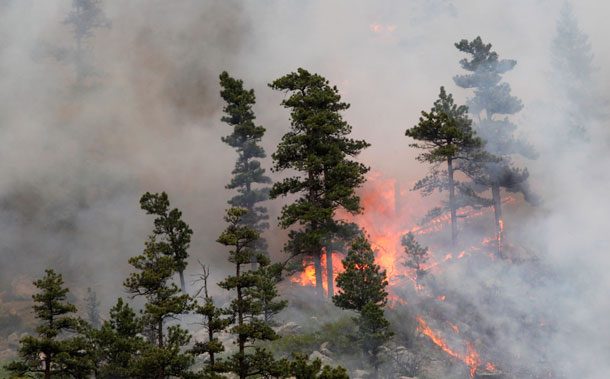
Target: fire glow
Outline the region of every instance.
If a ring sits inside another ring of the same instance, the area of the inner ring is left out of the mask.
[[[406,306],[408,302],[395,291],[405,285],[405,279],[412,281],[419,296],[425,296],[422,285],[418,284],[416,271],[404,265],[404,249],[401,245],[402,236],[410,232],[416,235],[423,235],[443,230],[450,222],[450,214],[444,214],[423,225],[417,225],[417,221],[427,210],[428,205],[421,201],[420,194],[401,190],[397,180],[384,178],[381,173],[371,173],[359,194],[364,213],[354,216],[337,212],[338,217],[355,223],[365,230],[376,257],[376,262],[386,271],[388,278],[389,306],[394,307],[398,305]],[[440,332],[432,330],[421,316],[417,316],[418,331],[425,335],[444,352],[452,358],[459,360],[468,366],[472,378],[479,367],[484,367],[488,370],[495,371],[495,365],[491,363],[483,363],[477,351],[471,342],[465,341],[461,351],[450,348]],[[460,259],[482,249],[474,245],[473,248],[454,253],[437,254],[430,252],[429,260],[425,263],[423,269],[428,272],[440,272],[440,266],[446,262]],[[294,275],[290,280],[302,286],[316,286],[315,268],[312,260],[303,260],[303,271]],[[474,219],[490,212],[490,208],[474,210],[459,210],[457,214],[462,224],[470,219]],[[343,271],[340,252],[332,252],[334,276]],[[328,293],[327,282],[326,255],[324,250],[321,258],[322,272],[322,282],[325,293]],[[483,240],[482,246],[491,245],[491,241],[501,243],[502,235]],[[458,326],[448,321],[446,322],[456,335],[461,334]],[[515,201],[512,197],[503,198],[503,203]],[[437,297],[437,301],[445,301],[445,295]],[[495,258],[492,252],[491,259]]]

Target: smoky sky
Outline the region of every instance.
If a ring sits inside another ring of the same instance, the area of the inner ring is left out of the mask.
[[[358,159],[409,189],[429,168],[414,159],[418,152],[409,147],[403,131],[417,123],[421,110],[429,110],[443,85],[463,104],[473,93],[455,86],[451,77],[462,73],[458,61],[464,57],[452,44],[479,36],[504,58],[517,60],[516,68],[503,76],[526,107],[511,119],[518,125],[517,134],[527,138],[540,152],[538,160],[517,162],[529,168],[532,188],[544,201],[538,208],[529,208],[505,226],[512,239],[527,244],[554,274],[548,283],[534,291],[537,297],[551,298],[559,314],[550,355],[568,377],[604,378],[608,368],[610,350],[608,255],[609,163],[607,118],[587,124],[588,141],[577,145],[557,135],[564,116],[553,88],[563,79],[552,76],[550,48],[563,1],[414,0],[410,1],[228,1],[162,0],[106,1],[100,3],[112,26],[95,29],[85,45],[99,74],[87,88],[76,88],[74,64],[48,54],[55,49],[73,49],[75,42],[65,18],[71,8],[72,1],[0,0],[0,246],[1,252],[0,283],[5,287],[19,278],[38,277],[47,266],[65,273],[78,288],[94,287],[110,304],[129,269],[126,259],[139,253],[153,221],[138,208],[141,193],[166,191],[195,232],[190,255],[213,266],[213,280],[221,277],[226,266],[223,248],[214,242],[223,227],[222,216],[231,192],[225,189],[237,154],[219,140],[230,131],[220,121],[222,107],[217,76],[225,69],[256,91],[256,120],[268,129],[263,141],[268,157],[289,127],[288,112],[279,105],[285,95],[271,90],[266,84],[300,66],[327,77],[352,107],[343,116],[353,127],[353,135],[372,144]],[[574,14],[592,46],[594,67],[592,93],[602,100],[608,91],[610,48],[606,42],[608,6],[595,0],[573,2]],[[535,301],[519,301],[527,288],[523,270],[508,267],[499,286],[524,313],[540,311]],[[281,258],[285,233],[275,225],[283,201],[268,201],[272,228],[267,234],[272,257]],[[481,268],[476,277],[483,281],[496,274]],[[444,280],[460,282],[458,273]],[[285,174],[271,173],[275,180]]]

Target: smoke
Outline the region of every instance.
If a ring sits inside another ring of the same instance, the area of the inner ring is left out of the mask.
[[[365,139],[373,145],[359,159],[409,189],[428,169],[413,158],[419,153],[410,147],[403,131],[416,123],[421,110],[429,110],[442,84],[463,104],[472,94],[453,85],[452,77],[460,72],[458,62],[462,57],[452,44],[480,35],[502,58],[517,59],[518,65],[503,77],[526,107],[511,120],[540,153],[538,160],[520,162],[529,169],[532,189],[544,202],[535,209],[524,203],[507,211],[505,225],[508,241],[529,251],[536,261],[484,264],[475,259],[439,274],[435,285],[461,301],[445,303],[444,316],[484,327],[474,331],[493,359],[528,361],[521,366],[545,366],[566,377],[604,378],[608,369],[609,300],[607,216],[610,206],[607,190],[610,186],[607,118],[598,118],[587,124],[588,141],[576,144],[560,129],[569,117],[556,102],[557,77],[552,76],[550,49],[563,1],[483,1],[412,0],[377,3],[361,1],[283,1],[260,3],[220,0],[102,2],[112,28],[97,28],[85,44],[100,75],[78,87],[73,63],[49,53],[74,49],[74,37],[63,21],[71,8],[72,1],[0,1],[0,181],[0,285],[7,286],[22,277],[39,277],[45,267],[52,267],[70,277],[73,293],[85,295],[80,288],[93,287],[108,306],[121,291],[122,280],[130,270],[126,259],[139,253],[153,221],[138,208],[141,193],[167,191],[173,206],[179,208],[195,232],[190,255],[212,266],[212,282],[219,280],[226,266],[224,249],[214,242],[223,227],[222,213],[231,194],[225,190],[237,154],[219,140],[230,131],[220,121],[222,108],[217,75],[224,69],[256,90],[258,122],[268,129],[263,143],[269,156],[289,126],[287,111],[279,107],[283,94],[269,90],[266,83],[301,66],[322,75],[338,86],[351,108],[344,116],[354,128],[354,138]],[[607,83],[610,51],[604,42],[608,32],[601,3],[589,0],[572,4],[581,29],[588,35],[594,55],[593,83]],[[285,236],[273,223],[281,208],[281,201],[269,201],[272,228],[267,235],[272,257],[279,259]],[[463,226],[462,240],[480,240],[478,232]],[[402,208],[427,208],[413,195]],[[591,93],[608,94],[608,87],[601,85]],[[527,329],[543,322],[549,329]]]

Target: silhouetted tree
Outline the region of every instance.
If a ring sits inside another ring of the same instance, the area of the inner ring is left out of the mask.
[[[429,260],[429,252],[427,247],[423,247],[416,241],[412,231],[402,236],[401,244],[404,248],[405,258],[403,262],[404,265],[413,269],[416,271],[416,280],[418,281],[424,276],[426,272],[423,265]]]
[[[522,192],[528,201],[534,200],[526,181],[529,175],[527,170],[515,167],[509,156],[517,154],[530,158],[537,157],[533,147],[524,140],[513,136],[516,126],[506,118],[496,120],[495,115],[513,115],[523,108],[521,101],[510,93],[511,89],[509,83],[500,83],[502,74],[513,69],[517,62],[513,60],[499,59],[498,53],[491,51],[492,44],[484,44],[479,36],[472,41],[462,40],[454,45],[459,50],[470,55],[471,59],[461,59],[460,64],[469,74],[455,76],[454,81],[460,88],[474,88],[474,97],[468,100],[469,111],[477,117],[476,132],[485,142],[485,150],[502,160],[484,162],[473,159],[461,167],[479,188],[479,192],[486,189],[491,189],[496,225],[497,250],[500,255],[503,225],[502,218],[501,195],[501,187],[511,192]]]
[[[555,96],[555,101],[562,111],[567,113],[566,135],[562,136],[572,144],[576,141],[585,141],[587,137],[587,129],[590,123],[602,116],[601,104],[595,96],[596,86],[592,76],[595,71],[593,64],[593,54],[587,35],[579,28],[577,20],[570,3],[566,1],[561,11],[556,27],[556,33],[551,45],[552,81]]]
[[[238,158],[232,173],[234,175],[230,183],[226,185],[226,189],[236,189],[240,193],[227,202],[232,206],[246,209],[248,213],[242,219],[243,223],[261,233],[269,227],[267,208],[256,204],[268,200],[269,196],[269,187],[260,187],[260,185],[271,183],[271,179],[265,175],[265,170],[257,158],[265,158],[265,151],[259,144],[265,132],[265,128],[254,123],[255,117],[252,107],[255,103],[255,97],[254,90],[244,90],[243,81],[232,78],[226,71],[220,75],[221,97],[227,102],[223,110],[225,114],[221,120],[233,128],[232,133],[221,140],[238,151]],[[263,237],[255,241],[255,250],[259,252],[265,252],[268,247]]]
[[[75,40],[76,48],[70,55],[75,66],[77,77],[77,83],[81,84],[84,79],[89,76],[95,76],[99,74],[91,61],[90,54],[84,46],[85,42],[93,36],[93,30],[99,28],[110,28],[110,23],[101,7],[101,0],[73,0],[71,10],[63,22],[71,27]]]
[[[350,139],[351,126],[344,121],[340,113],[349,108],[349,104],[342,102],[337,87],[331,87],[326,79],[319,75],[310,73],[300,67],[297,71],[284,76],[272,82],[269,86],[276,90],[286,92],[289,96],[280,103],[291,110],[291,129],[282,138],[276,152],[272,155],[275,171],[296,170],[298,175],[287,178],[273,185],[271,192],[271,198],[293,194],[300,195],[294,202],[283,207],[279,223],[282,228],[290,228],[297,223],[301,228],[297,230],[291,230],[285,250],[294,256],[304,254],[313,257],[315,266],[316,286],[319,295],[323,296],[321,257],[323,247],[327,247],[334,235],[337,222],[335,212],[338,208],[342,208],[349,213],[356,214],[361,212],[360,200],[355,191],[365,180],[364,175],[369,169],[363,165],[349,158],[355,158],[362,150],[370,145],[362,140]]]
[[[99,329],[101,325],[101,320],[99,312],[99,306],[100,304],[97,298],[95,291],[92,291],[91,288],[87,288],[87,297],[84,299],[85,303],[88,321],[94,329]]]

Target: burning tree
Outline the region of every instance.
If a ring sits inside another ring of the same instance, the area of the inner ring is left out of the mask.
[[[503,226],[500,189],[504,188],[510,192],[522,192],[528,202],[533,200],[526,181],[529,175],[527,169],[516,168],[509,157],[517,153],[528,158],[535,158],[536,154],[532,146],[522,139],[515,138],[513,134],[517,126],[507,119],[494,119],[494,115],[513,115],[523,108],[521,101],[510,94],[511,89],[509,84],[500,82],[504,73],[514,68],[517,62],[513,60],[500,60],[496,52],[491,51],[492,44],[484,44],[479,36],[472,41],[463,40],[455,44],[457,49],[471,56],[471,60],[463,59],[459,62],[462,68],[472,73],[454,76],[455,83],[462,88],[474,88],[475,96],[468,101],[469,111],[479,119],[475,127],[476,132],[485,142],[486,151],[503,159],[494,161],[482,161],[478,159],[472,159],[460,167],[473,181],[478,186],[477,193],[490,189],[492,196],[491,202],[494,208],[496,227],[497,250],[500,255]]]
[[[188,225],[181,218],[182,212],[175,208],[170,211],[170,203],[167,194],[164,192],[160,194],[151,194],[147,192],[140,200],[141,208],[147,211],[147,214],[152,214],[157,216],[154,221],[153,237],[150,242],[155,244],[154,248],[173,259],[176,270],[179,274],[182,292],[186,292],[185,287],[184,273],[187,263],[188,254],[187,250],[190,246],[191,236],[193,232]]]
[[[468,109],[465,105],[457,106],[454,102],[452,95],[446,93],[445,89],[441,86],[439,97],[435,102],[430,112],[423,111],[418,124],[411,128],[406,130],[405,135],[421,142],[410,144],[410,146],[426,150],[416,158],[421,162],[427,162],[433,164],[430,174],[418,182],[413,189],[422,189],[425,194],[437,190],[441,191],[445,189],[449,189],[449,207],[451,216],[452,238],[452,243],[455,247],[457,240],[457,214],[458,202],[456,201],[454,172],[456,168],[454,162],[472,159],[473,155],[484,156],[479,150],[483,145],[481,139],[476,136],[471,126],[472,122],[467,115]],[[446,162],[447,166],[447,171],[439,170],[439,165]]]
[[[271,179],[264,175],[266,170],[261,167],[261,162],[255,158],[265,158],[265,151],[259,144],[265,132],[265,128],[254,124],[255,117],[252,107],[255,103],[255,95],[253,90],[244,90],[243,81],[232,78],[226,71],[220,75],[221,97],[227,102],[223,110],[227,114],[220,119],[234,129],[232,133],[221,140],[238,151],[238,159],[232,172],[234,176],[229,184],[224,187],[228,189],[236,189],[240,193],[228,201],[231,206],[243,208],[249,212],[242,217],[242,223],[261,233],[269,227],[266,207],[257,206],[258,203],[269,199],[269,187],[252,188],[256,185],[267,184],[271,183]],[[264,238],[258,238],[255,242],[255,250],[259,252],[266,252],[267,245]]]
[[[381,270],[380,266],[375,264],[374,254],[369,243],[363,235],[355,239],[346,257],[342,262],[345,271],[337,276],[337,285],[340,289],[338,294],[333,297],[333,303],[339,307],[345,309],[354,310],[360,314],[356,320],[359,327],[361,343],[364,354],[368,356],[369,361],[377,373],[381,361],[380,356],[381,346],[391,338],[393,333],[388,330],[389,321],[384,318],[383,308],[386,304],[388,294],[385,288],[388,284],[385,270]]]
[[[294,256],[304,254],[313,257],[315,266],[316,288],[319,295],[323,296],[321,257],[323,246],[327,251],[328,263],[332,268],[331,253],[327,248],[336,235],[340,220],[336,220],[336,209],[341,208],[351,214],[361,213],[360,199],[354,192],[365,180],[364,175],[368,170],[366,166],[348,158],[357,156],[362,150],[370,145],[362,140],[350,139],[351,126],[343,120],[340,112],[349,109],[349,104],[343,102],[336,86],[331,87],[326,79],[321,76],[299,68],[297,72],[290,73],[269,84],[272,89],[288,92],[290,96],[281,102],[284,107],[291,109],[291,130],[284,135],[273,157],[275,172],[290,169],[298,171],[300,175],[287,178],[273,185],[271,192],[271,198],[293,194],[301,195],[295,202],[284,206],[280,218],[280,226],[287,229],[297,223],[303,227],[299,230],[291,230],[285,250]]]

